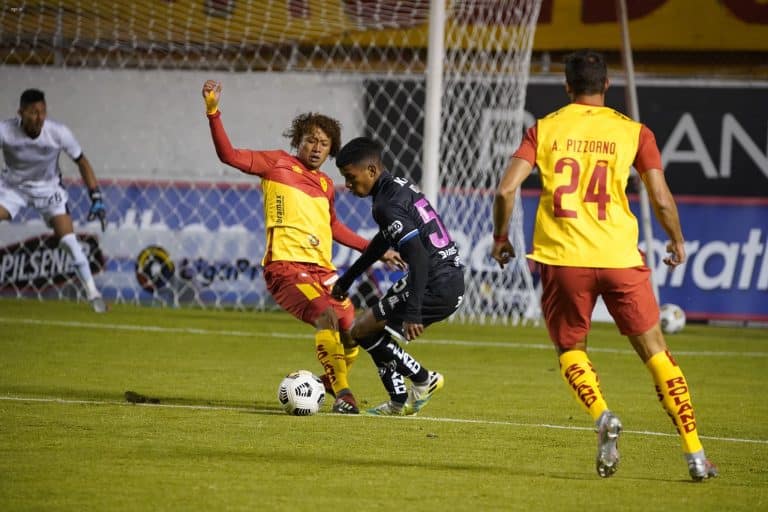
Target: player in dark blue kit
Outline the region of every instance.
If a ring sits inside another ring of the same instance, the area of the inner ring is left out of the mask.
[[[382,147],[372,139],[361,137],[349,141],[337,154],[336,161],[348,189],[358,197],[372,196],[372,215],[379,227],[379,231],[362,254],[335,284],[332,293],[339,298],[345,297],[353,281],[390,248],[396,249],[408,265],[409,272],[391,287],[380,300],[356,319],[350,334],[371,356],[378,369],[380,377],[391,399],[367,412],[378,415],[416,414],[429,400],[434,392],[443,387],[444,379],[440,373],[427,370],[398,344],[398,339],[408,342],[422,334],[425,327],[448,317],[458,309],[464,294],[464,275],[457,248],[438,215],[421,192],[408,180],[391,175],[383,168],[381,159]],[[406,389],[405,377],[413,381],[410,390]]]

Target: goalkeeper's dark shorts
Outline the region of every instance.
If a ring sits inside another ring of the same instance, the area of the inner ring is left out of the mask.
[[[456,268],[437,276],[427,283],[421,306],[422,325],[426,326],[440,321],[450,316],[457,311],[462,302],[465,289],[463,269]],[[393,285],[381,299],[371,307],[375,318],[380,321],[386,320],[388,326],[401,333],[406,309],[406,302],[408,294],[407,287],[409,275],[405,275]]]

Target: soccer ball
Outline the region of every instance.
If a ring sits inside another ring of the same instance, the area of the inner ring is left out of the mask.
[[[663,304],[660,309],[660,322],[662,331],[667,334],[673,334],[681,331],[686,326],[686,316],[684,311],[677,305],[667,303],[669,304]]]
[[[288,414],[299,416],[307,416],[316,414],[324,402],[325,398],[325,388],[320,378],[311,372],[306,370],[298,370],[287,375],[281,382],[279,386],[277,395],[279,403]]]

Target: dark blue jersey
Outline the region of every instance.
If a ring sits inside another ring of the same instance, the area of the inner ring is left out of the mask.
[[[399,250],[403,244],[414,237],[419,237],[428,255],[428,275],[430,279],[445,272],[452,271],[462,266],[457,248],[440,217],[422,193],[408,180],[383,172],[371,192],[373,200],[372,215],[380,229],[380,233],[393,249]]]

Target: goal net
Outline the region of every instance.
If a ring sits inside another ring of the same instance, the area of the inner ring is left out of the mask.
[[[109,301],[180,305],[190,303],[210,307],[272,308],[273,302],[264,288],[259,262],[265,247],[259,182],[217,161],[204,116],[200,89],[205,78],[221,80],[223,121],[235,146],[256,149],[289,149],[282,133],[298,113],[314,110],[341,120],[344,140],[366,134],[385,145],[385,167],[420,184],[423,176],[427,57],[430,38],[430,2],[426,0],[271,0],[259,2],[220,0],[133,1],[59,0],[55,2],[0,2],[0,80],[7,117],[16,112],[20,91],[32,86],[46,91],[49,116],[67,124],[81,143],[99,178],[109,216],[106,232],[86,220],[89,201],[75,167],[63,156],[61,163],[76,231],[90,259],[98,286]],[[522,208],[516,208],[510,232],[519,257],[502,272],[490,257],[493,190],[523,132],[524,103],[533,38],[541,0],[458,0],[446,2],[436,207],[460,249],[466,268],[467,291],[459,319],[478,321],[517,321],[538,319],[538,297],[527,263]],[[72,266],[35,211],[25,209],[13,222],[0,228],[0,288],[5,296],[82,297]],[[355,198],[344,190],[332,161],[322,168],[336,181],[338,217],[365,237],[375,233],[368,201]],[[358,286],[360,303],[386,288],[398,275],[376,266]],[[355,252],[336,246],[333,262],[342,269],[354,262]]]

